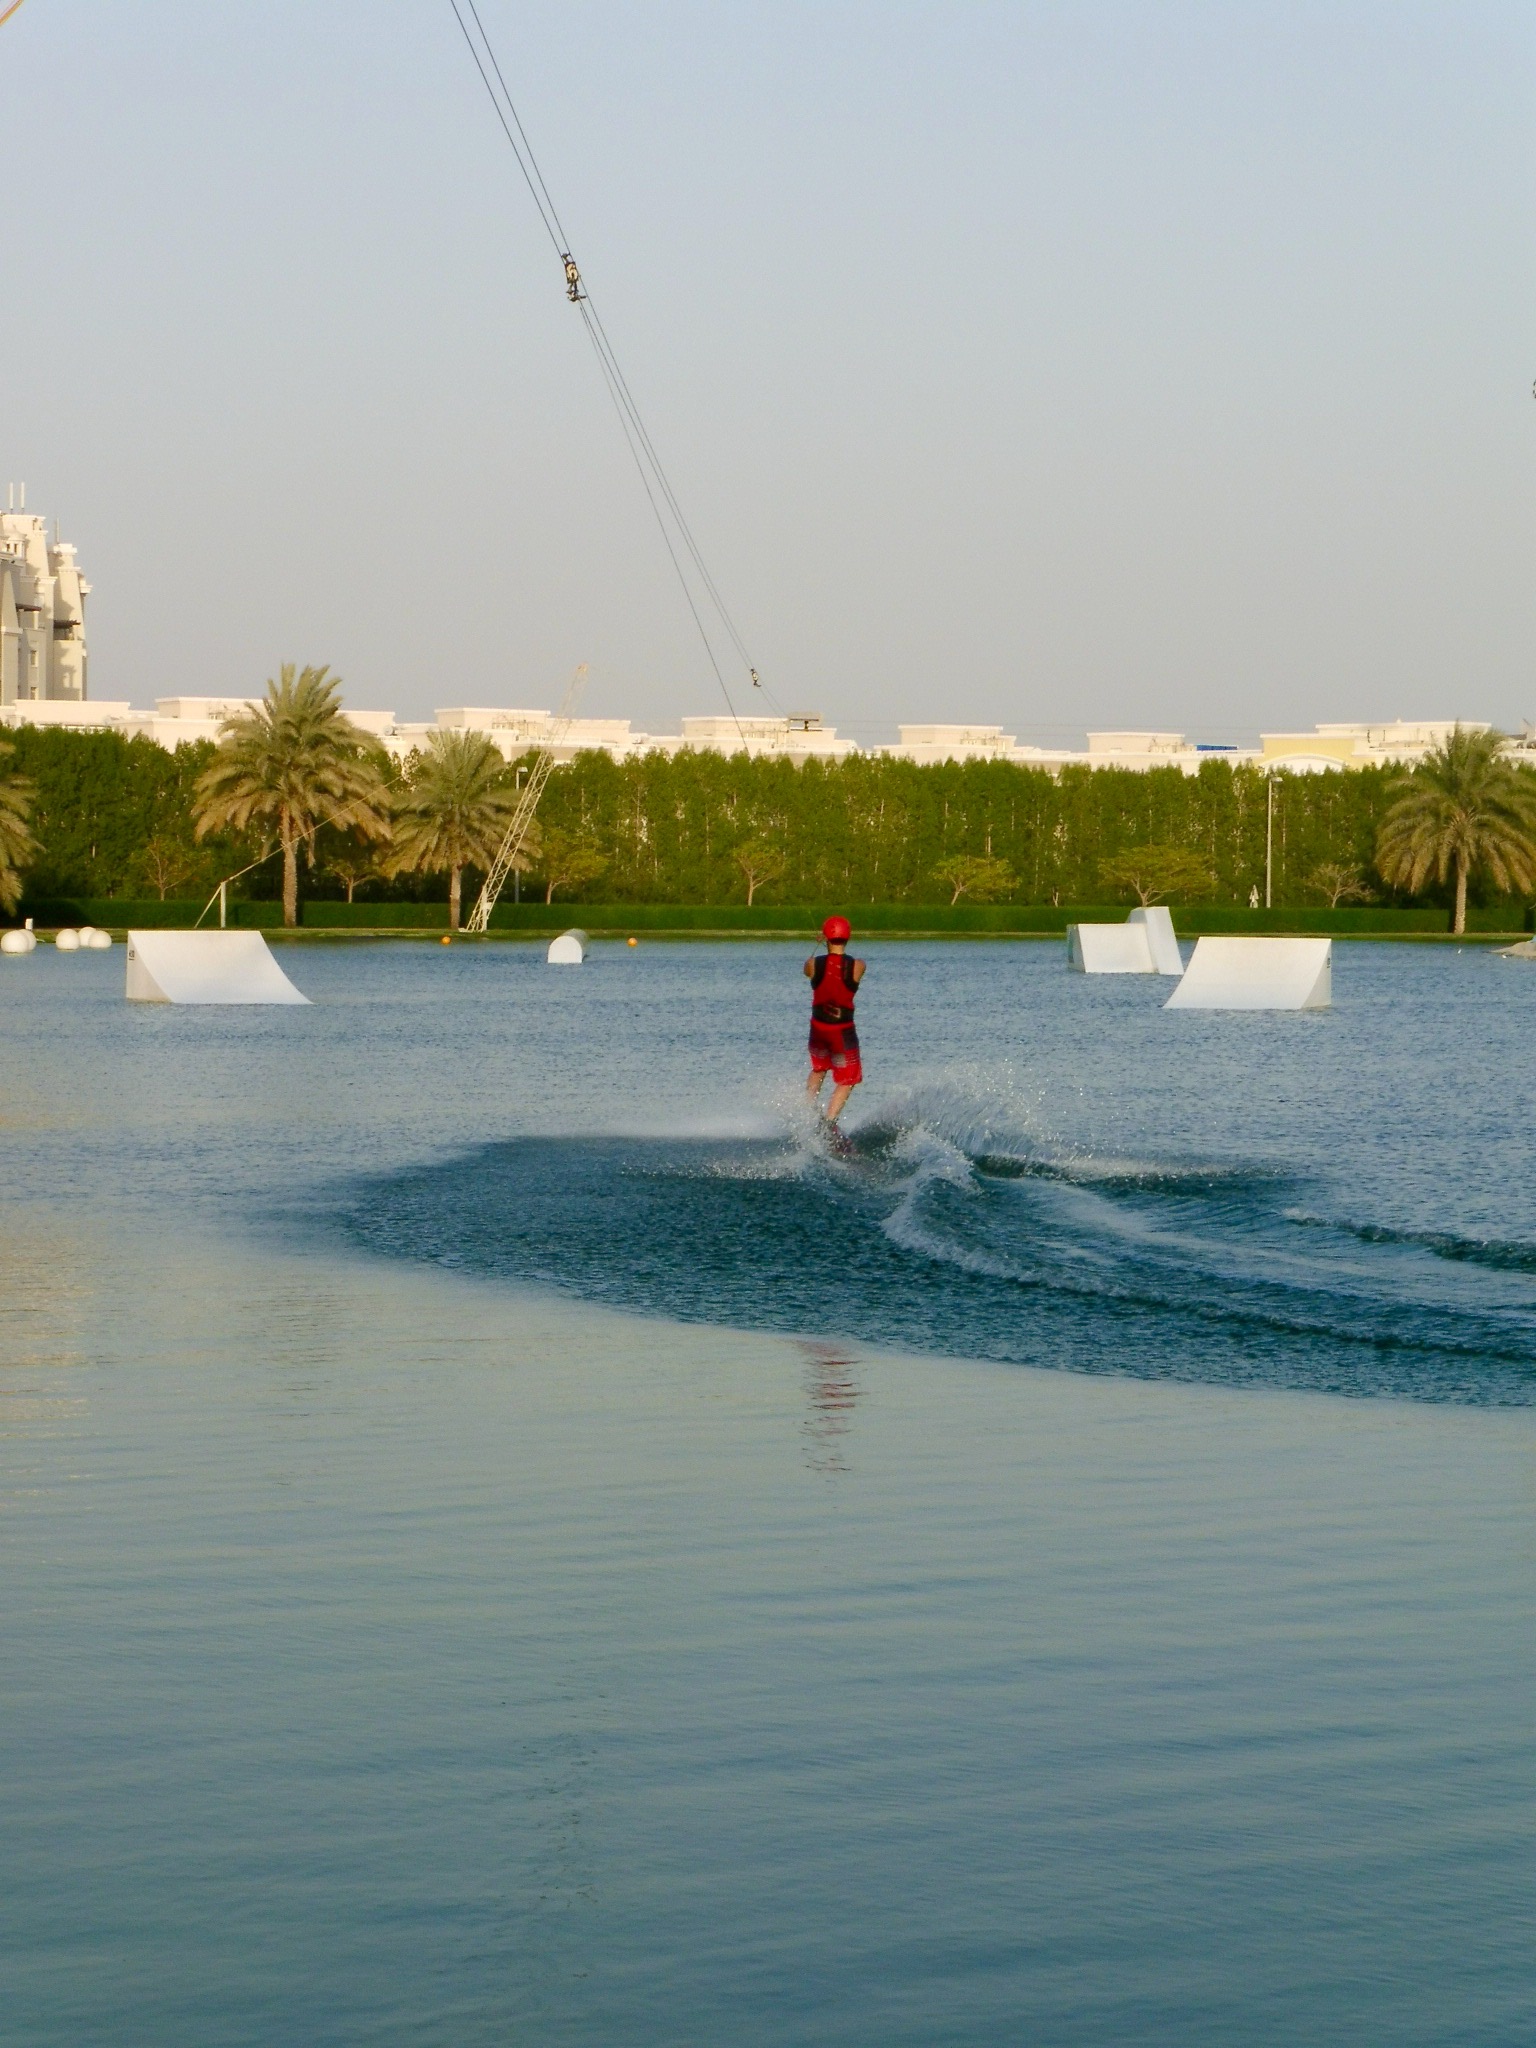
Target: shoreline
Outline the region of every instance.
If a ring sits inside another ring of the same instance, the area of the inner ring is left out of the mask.
[[[449,932],[445,926],[416,924],[352,926],[231,923],[229,930],[260,930],[268,942],[338,944],[412,941],[435,944],[546,944],[563,930],[580,928],[594,941],[622,944],[632,937],[639,942],[821,942],[815,925],[771,927],[656,926],[590,923],[576,926],[581,906],[573,906],[572,922],[535,929],[494,929],[485,933]],[[1341,930],[1299,925],[1254,936],[1323,937],[1338,941],[1439,946],[1499,948],[1530,940],[1532,934],[1518,927],[1461,933],[1393,930]],[[1065,943],[1065,930],[1013,929],[958,930],[915,926],[875,927],[855,934],[865,943],[904,942],[973,942]],[[118,943],[125,942],[130,929],[186,929],[190,926],[99,924]],[[1186,926],[1176,932],[1181,940],[1233,935],[1230,926],[1213,933]],[[38,940],[49,943],[64,925],[35,925]]]

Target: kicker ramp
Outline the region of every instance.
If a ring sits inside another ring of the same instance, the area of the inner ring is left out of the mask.
[[[128,932],[126,994],[129,1001],[198,1005],[305,1005],[309,1000],[294,985],[274,959],[261,932],[220,930],[164,930]]]
[[[1153,974],[1155,970],[1145,929],[1128,923],[1123,925],[1078,924],[1069,927],[1068,940],[1069,967],[1088,974]]]
[[[549,945],[546,956],[547,964],[583,964],[590,941],[586,931],[573,928],[557,936]]]
[[[1324,938],[1239,937],[1202,937],[1197,942],[1190,963],[1164,1007],[1220,1010],[1317,1009],[1331,1006],[1331,940]]]
[[[1134,909],[1124,925],[1072,925],[1068,931],[1069,967],[1089,974],[1154,974],[1178,976],[1183,973],[1183,963],[1169,910],[1165,905]]]

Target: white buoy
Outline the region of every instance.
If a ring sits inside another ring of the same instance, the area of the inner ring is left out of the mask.
[[[7,931],[0,938],[0,953],[16,956],[28,954],[35,950],[37,941],[33,932],[29,929],[16,929]]]
[[[54,943],[57,951],[69,953],[77,952],[81,949],[82,939],[80,932],[72,928],[61,928],[56,932]]]
[[[557,936],[549,945],[546,958],[548,964],[583,964],[590,941],[587,933],[579,929],[571,929]]]
[[[81,945],[91,950],[111,950],[113,943],[110,933],[102,929],[94,927],[85,927],[80,931]]]

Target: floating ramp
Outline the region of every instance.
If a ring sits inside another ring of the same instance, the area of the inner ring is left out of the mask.
[[[1068,964],[1072,969],[1092,974],[1134,974],[1182,975],[1184,966],[1168,907],[1160,905],[1134,909],[1125,924],[1072,925],[1068,933]]]
[[[303,1005],[309,1002],[281,969],[260,932],[217,930],[130,931],[128,935],[126,994],[129,1001],[198,1005]]]
[[[1318,1009],[1331,1006],[1331,940],[1324,938],[1241,937],[1203,937],[1198,940],[1188,966],[1164,1007],[1223,1010]]]
[[[559,935],[550,942],[546,956],[547,964],[583,964],[590,941],[587,933],[581,929],[573,928]]]

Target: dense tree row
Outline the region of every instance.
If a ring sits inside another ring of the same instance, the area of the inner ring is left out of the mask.
[[[1059,777],[1006,763],[923,765],[867,758],[797,769],[781,762],[686,754],[616,765],[603,756],[585,756],[553,780],[543,806],[548,824],[587,836],[606,856],[605,874],[591,888],[610,901],[728,902],[746,895],[740,850],[758,841],[779,849],[783,868],[758,890],[759,900],[935,903],[949,900],[954,885],[945,865],[963,856],[1002,863],[1014,878],[1006,897],[1032,903],[1135,899],[1129,884],[1102,871],[1128,850],[1153,844],[1195,856],[1201,900],[1244,901],[1265,876],[1266,780],[1255,770],[1209,761],[1191,778],[1174,769],[1135,772],[1068,768]],[[1305,900],[1316,869],[1329,863],[1367,873],[1391,778],[1380,770],[1276,780],[1273,879],[1278,900]]]
[[[980,877],[969,894],[1034,904],[1132,901],[1144,885],[1147,857],[1173,863],[1182,900],[1243,903],[1264,881],[1267,783],[1260,771],[1208,760],[1197,773],[1067,769],[1059,776],[999,762],[926,766],[869,757],[797,768],[783,762],[689,753],[617,764],[595,752],[554,773],[541,806],[542,837],[522,886],[580,901],[700,903],[758,902],[947,903],[965,872]],[[9,766],[33,785],[31,827],[36,846],[24,877],[31,900],[201,894],[263,850],[259,839],[223,828],[200,840],[194,830],[194,793],[215,755],[207,744],[166,752],[145,739],[21,728]],[[1273,879],[1276,904],[1302,904],[1337,891],[1400,901],[1373,867],[1378,837],[1397,777],[1385,770],[1274,778]],[[361,899],[443,897],[446,872],[399,873],[368,843],[329,826],[302,847],[304,894]],[[264,898],[279,894],[277,861],[243,878],[239,892]]]
[[[30,827],[35,846],[24,870],[27,895],[32,899],[178,896],[208,889],[248,858],[244,842],[227,837],[198,843],[194,840],[193,791],[216,751],[210,742],[183,746],[171,753],[145,738],[127,740],[114,733],[23,727],[12,735],[13,752],[5,765],[30,786]]]

